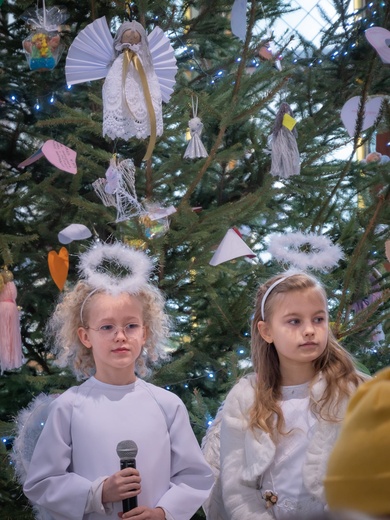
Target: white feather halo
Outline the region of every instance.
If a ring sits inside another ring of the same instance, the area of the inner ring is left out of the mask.
[[[318,269],[329,269],[335,266],[342,257],[343,259],[343,253],[339,245],[332,243],[330,239],[325,236],[312,233],[305,234],[301,232],[295,232],[282,235],[272,235],[270,238],[270,244],[267,251],[274,256],[277,260],[285,262],[297,268],[304,270],[309,268]],[[310,247],[308,252],[300,250],[306,244]]]
[[[114,244],[97,243],[91,249],[80,256],[79,270],[84,280],[95,290],[103,290],[115,296],[123,292],[127,292],[130,294],[136,294],[148,283],[148,279],[152,270],[153,266],[152,262],[146,254],[118,242]],[[105,265],[106,263],[113,267],[112,271],[124,271],[128,273],[123,276],[115,274],[109,271]]]

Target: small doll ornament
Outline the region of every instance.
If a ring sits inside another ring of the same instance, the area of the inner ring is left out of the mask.
[[[35,71],[45,71],[54,69],[60,58],[65,46],[61,40],[60,32],[65,28],[61,25],[65,22],[69,16],[65,8],[53,7],[47,10],[43,1],[43,8],[39,9],[33,8],[26,11],[21,18],[28,24],[32,31],[22,43],[23,47],[30,70]]]
[[[386,155],[382,155],[382,154],[376,151],[373,151],[368,154],[365,159],[361,160],[362,165],[363,164],[375,164],[380,165],[388,163],[390,161],[390,157]]]
[[[173,48],[161,29],[157,26],[148,36],[142,25],[135,21],[127,21],[120,26],[114,40],[111,35],[106,20],[102,17],[86,27],[76,38],[69,49],[65,70],[68,85],[106,77],[103,87],[103,135],[114,139],[119,138],[127,140],[133,136],[140,139],[150,138],[144,161],[150,158],[157,138],[163,134],[162,101],[167,102],[173,91],[174,79],[177,69]]]
[[[23,364],[22,345],[19,316],[19,310],[16,303],[17,292],[12,273],[5,267],[0,273],[0,366],[0,372],[13,369],[18,368]]]
[[[203,124],[200,119],[197,115],[198,107],[198,98],[194,103],[194,98],[192,98],[192,106],[193,118],[189,122],[189,128],[191,137],[189,141],[185,152],[183,157],[192,159],[199,158],[203,158],[209,156],[200,138],[203,128]]]
[[[271,175],[284,178],[300,174],[300,161],[296,138],[297,138],[296,122],[290,107],[287,103],[283,102],[280,107],[276,117],[272,135],[268,138],[268,145],[271,150]]]

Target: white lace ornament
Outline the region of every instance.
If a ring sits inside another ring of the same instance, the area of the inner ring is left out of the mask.
[[[117,210],[116,222],[121,222],[140,215],[144,214],[145,210],[137,198],[135,187],[135,169],[133,161],[130,158],[117,163],[116,158],[114,157],[110,160],[110,165],[106,173],[106,178],[98,178],[92,185],[94,190],[106,207],[111,206],[115,207]]]
[[[198,107],[198,99],[194,102],[194,98],[192,98],[192,106],[193,118],[189,122],[189,128],[191,136],[189,141],[185,152],[183,157],[192,159],[199,158],[203,158],[209,156],[200,138],[203,128],[203,124],[200,119],[197,115]]]
[[[103,86],[103,136],[107,136],[112,139],[119,138],[126,140],[133,136],[143,140],[151,135],[151,125],[145,92],[145,86],[142,81],[142,74],[137,68],[137,64],[132,61],[128,65],[125,77],[123,77],[124,67],[125,53],[121,52],[115,60],[108,73]],[[160,136],[163,132],[162,107],[162,97],[158,79],[153,66],[146,33],[141,24],[134,22],[126,22],[120,27],[115,41],[119,40],[115,48],[119,52],[129,48],[137,56],[144,70],[156,120],[156,135]],[[136,30],[140,35],[141,39],[138,44],[121,44],[120,37],[128,30]]]

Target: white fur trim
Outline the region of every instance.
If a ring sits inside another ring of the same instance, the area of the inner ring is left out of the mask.
[[[80,257],[79,271],[87,283],[94,289],[98,290],[102,290],[116,296],[122,292],[127,292],[130,294],[136,294],[148,283],[148,279],[152,270],[152,262],[145,253],[128,247],[121,243],[110,244],[98,243]],[[99,272],[98,269],[105,260],[120,269],[124,269],[129,273],[124,276],[117,276],[107,272]]]
[[[336,265],[339,260],[343,257],[343,252],[338,244],[333,244],[330,239],[325,236],[312,233],[305,234],[300,232],[295,232],[282,235],[272,235],[270,238],[270,244],[268,250],[277,260],[286,262],[300,269],[304,270],[308,268],[321,269],[328,269]],[[305,244],[310,244],[312,251],[307,253],[298,249]]]

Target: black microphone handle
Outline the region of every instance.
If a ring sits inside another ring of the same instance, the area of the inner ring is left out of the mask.
[[[123,510],[124,513],[129,511],[137,507],[138,505],[137,496],[133,496],[135,497],[130,497],[126,499],[122,500],[122,504]],[[121,459],[120,462],[120,466],[121,470],[127,468],[136,468],[136,464],[135,459]]]

